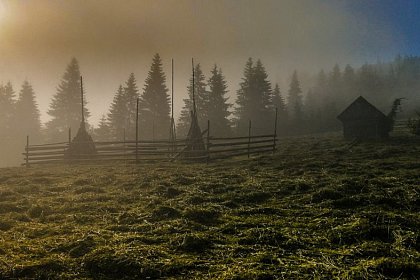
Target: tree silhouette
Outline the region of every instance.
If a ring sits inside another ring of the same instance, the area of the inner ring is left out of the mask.
[[[13,120],[15,116],[15,93],[12,85],[10,81],[5,85],[0,85],[0,130],[7,136],[12,136],[14,133],[15,125]]]
[[[122,98],[125,105],[125,124],[126,134],[128,138],[132,140],[135,139],[136,123],[136,116],[137,110],[136,106],[137,102],[137,98],[139,98],[139,93],[136,80],[134,75],[132,72],[129,77],[123,90],[123,94]]]
[[[195,82],[194,80],[195,87],[194,85],[195,100],[197,112],[198,124],[202,128],[207,126],[208,114],[208,93],[206,90],[206,86],[205,77],[201,69],[200,63],[194,67],[194,74]],[[191,76],[187,89],[188,91],[188,98],[184,99],[184,105],[181,112],[177,127],[177,134],[182,136],[186,136],[190,127],[191,123],[191,119],[190,112],[193,111],[193,103],[192,99],[193,89],[193,80]]]
[[[226,96],[228,92],[227,87],[227,83],[223,75],[222,70],[217,68],[216,64],[211,71],[211,76],[208,81],[209,88],[208,97],[208,117],[211,123],[211,129],[212,135],[217,135],[226,136],[231,134],[231,130],[229,118],[230,114],[229,109],[232,105],[227,103],[228,99]]]
[[[258,60],[254,67],[252,58],[249,58],[245,65],[244,76],[240,84],[240,88],[237,92],[237,96],[235,114],[237,125],[237,133],[243,133],[247,131],[248,121],[252,119],[253,125],[253,133],[263,133],[269,130],[272,131],[273,115],[271,100],[271,85],[268,80],[268,76],[265,69],[260,60]]]
[[[124,98],[124,90],[121,84],[118,89],[114,96],[113,101],[111,104],[107,119],[111,139],[116,140],[122,140],[126,123],[128,118],[127,114],[127,110]]]
[[[294,71],[290,84],[288,94],[288,112],[292,122],[296,125],[300,125],[303,120],[303,109],[302,92],[298,78],[297,71]]]
[[[71,61],[68,65],[55,94],[52,99],[49,110],[46,112],[51,116],[51,120],[46,124],[47,132],[47,137],[51,140],[61,140],[65,139],[67,129],[71,127],[73,131],[77,131],[82,120],[81,111],[81,106],[80,73],[78,61],[73,57]],[[85,105],[84,110],[85,119],[89,118],[89,113]],[[86,98],[84,98],[86,104]]]
[[[31,141],[40,141],[41,135],[41,129],[40,112],[37,105],[36,100],[35,93],[30,83],[25,80],[22,85],[16,105],[16,118],[14,122],[15,126],[18,127],[19,131],[17,134],[18,139],[24,140],[26,135],[28,135],[31,137]]]
[[[166,85],[166,78],[162,68],[162,62],[158,53],[153,57],[153,61],[150,70],[148,74],[140,101],[140,107],[141,109],[140,114],[142,137],[150,139],[167,139],[170,125],[170,99]]]
[[[98,141],[109,141],[111,137],[110,131],[110,127],[106,116],[104,115],[102,115],[97,128],[94,129],[94,138]]]

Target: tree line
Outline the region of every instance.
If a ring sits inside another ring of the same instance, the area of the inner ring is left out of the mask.
[[[221,68],[217,65],[213,66],[207,79],[200,64],[194,66],[194,91],[199,125],[204,129],[207,125],[207,119],[211,124],[211,134],[215,136],[242,135],[248,132],[249,121],[252,120],[252,134],[273,133],[274,117],[277,108],[278,117],[277,130],[280,135],[329,131],[340,127],[335,117],[358,96],[363,95],[382,110],[390,108],[393,98],[404,97],[416,101],[420,87],[420,57],[406,57],[398,56],[392,62],[386,63],[365,64],[358,68],[347,65],[342,69],[336,64],[330,71],[320,70],[304,93],[296,70],[292,74],[284,95],[277,84],[270,81],[269,76],[261,60],[247,59],[234,103],[230,101],[228,84]],[[80,71],[78,60],[73,58],[67,66],[55,93],[51,100],[47,113],[50,117],[49,121],[42,125],[34,91],[29,81],[24,81],[17,95],[11,83],[0,84],[0,128],[2,132],[2,147],[18,146],[21,151],[26,135],[30,135],[33,142],[46,141],[50,142],[66,140],[69,126],[76,132],[81,122]],[[169,139],[171,102],[161,58],[157,53],[153,59],[142,89],[139,89],[135,75],[131,73],[125,82],[117,86],[113,100],[106,114],[102,116],[97,127],[87,126],[96,140],[110,140],[135,139],[136,102],[139,97],[139,127],[141,139]],[[192,105],[193,80],[191,75],[187,88],[188,96],[183,100],[184,104],[177,122],[177,137],[185,137],[189,128]],[[408,102],[413,109],[420,104],[414,102]],[[85,117],[89,118],[91,112],[85,107]]]

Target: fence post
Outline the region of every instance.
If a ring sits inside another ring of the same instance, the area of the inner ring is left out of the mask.
[[[27,135],[26,144],[26,166],[28,169],[29,165],[29,135]]]
[[[136,155],[136,163],[138,163],[138,124],[139,108],[139,98],[137,98],[136,107],[136,153],[135,151]]]
[[[68,132],[68,143],[70,147],[71,141],[71,127],[69,127]]]
[[[276,149],[277,127],[278,112],[278,108],[276,106],[275,111],[275,121],[274,128],[273,145],[273,154],[275,153]]]
[[[250,152],[251,136],[251,120],[249,120],[248,135],[248,158],[250,158]]]
[[[126,131],[124,126],[123,133],[123,148],[124,158],[124,162],[126,162]]]
[[[207,123],[207,164],[209,163],[210,159],[210,120],[208,120]]]

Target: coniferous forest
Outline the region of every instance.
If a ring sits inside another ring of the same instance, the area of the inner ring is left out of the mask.
[[[340,130],[341,126],[336,117],[347,106],[359,96],[364,96],[386,114],[391,110],[392,101],[397,98],[404,98],[402,105],[403,111],[398,113],[400,118],[407,119],[413,116],[420,107],[418,96],[420,89],[420,57],[412,56],[397,56],[392,62],[366,64],[356,67],[349,65],[336,65],[331,69],[320,69],[318,73],[313,73],[310,84],[302,87],[298,70],[290,70],[289,85],[281,89],[277,81],[271,80],[261,59],[249,58],[245,62],[241,81],[229,81],[229,77],[224,77],[222,65],[215,64],[209,73],[204,73],[199,62],[194,67],[194,90],[199,126],[205,127],[210,119],[213,135],[242,135],[247,133],[249,121],[255,134],[271,133],[274,125],[274,118],[276,107],[278,111],[277,131],[280,136],[315,133]],[[42,124],[36,98],[36,89],[32,88],[30,81],[25,80],[19,88],[6,80],[0,87],[0,130],[4,132],[0,147],[9,147],[3,152],[5,161],[17,163],[22,162],[19,155],[23,150],[28,134],[33,142],[58,142],[66,140],[68,128],[77,129],[81,121],[80,78],[82,72],[78,59],[72,58],[66,67],[55,93],[50,102],[47,113],[50,117],[49,121]],[[95,140],[107,141],[113,140],[134,139],[135,127],[136,102],[139,97],[139,124],[141,128],[140,139],[168,139],[169,134],[171,103],[167,74],[163,72],[163,61],[158,53],[152,59],[147,77],[141,78],[132,73],[119,85],[115,85],[113,100],[98,124],[88,126]],[[185,88],[186,95],[176,123],[177,137],[185,137],[189,129],[192,104],[193,81],[191,76]],[[238,83],[237,92],[232,92],[229,86]],[[89,120],[89,102],[85,108],[85,117]]]

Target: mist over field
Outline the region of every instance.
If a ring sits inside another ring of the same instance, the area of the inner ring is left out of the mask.
[[[207,76],[215,62],[223,69],[229,85],[231,101],[235,100],[235,93],[241,78],[242,69],[248,57],[260,58],[266,67],[272,84],[279,83],[284,92],[294,69],[301,72],[304,88],[308,88],[310,81],[304,80],[322,68],[331,68],[337,63],[344,67],[347,63],[358,66],[365,62],[388,61],[400,53],[406,55],[407,39],[389,20],[379,14],[370,16],[360,12],[366,9],[379,8],[375,1],[326,1],[311,0],[303,1],[248,1],[172,1],[82,1],[14,1],[2,0],[0,10],[0,34],[2,43],[0,47],[0,81],[11,81],[17,89],[24,79],[28,79],[34,86],[43,122],[50,119],[46,112],[66,65],[75,56],[80,62],[81,71],[84,76],[89,109],[92,113],[91,122],[97,123],[101,115],[106,113],[119,84],[124,82],[130,73],[134,71],[141,89],[154,54],[159,53],[162,57],[165,72],[169,77],[171,57],[175,60],[175,113],[179,114],[190,74],[190,60],[193,56],[202,66]]]
[[[0,0],[0,279],[217,279],[221,280],[330,279],[420,279],[420,1],[412,0]]]

